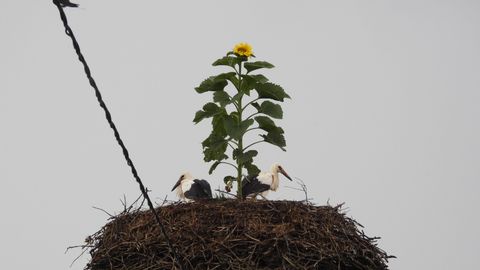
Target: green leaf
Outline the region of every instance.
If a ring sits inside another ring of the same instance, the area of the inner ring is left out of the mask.
[[[227,140],[222,136],[217,135],[219,134],[211,133],[210,136],[205,139],[202,143],[202,145],[204,149],[204,161],[208,162],[214,160],[218,161],[229,158],[228,157],[225,153],[228,145],[228,144]]]
[[[211,76],[205,80],[197,87],[194,89],[199,93],[204,93],[210,91],[220,91],[224,89],[228,84],[228,82],[224,79],[219,79],[218,80],[216,76]]]
[[[241,62],[237,57],[226,56],[224,57],[219,59],[215,61],[212,65],[215,66],[219,66],[223,65],[224,66],[228,66],[233,67]]]
[[[237,111],[234,111],[230,113],[231,114],[226,117],[231,117],[237,121],[239,120],[239,115]]]
[[[267,135],[260,135],[265,141],[269,143],[277,146],[283,150],[284,151],[286,151],[284,147],[286,147],[286,143],[285,138],[281,132],[277,131],[270,131],[272,132],[268,132]]]
[[[221,108],[214,103],[210,102],[203,106],[203,110],[207,113],[212,116],[219,112]]]
[[[261,106],[256,102],[255,102],[251,104],[253,107],[259,111],[261,110]]]
[[[197,111],[193,120],[193,121],[196,124],[203,120],[203,119],[211,117],[219,113],[221,108],[214,103],[210,102],[203,106],[203,110]]]
[[[284,90],[281,86],[271,83],[258,83],[255,88],[258,93],[259,98],[266,99],[272,99],[274,100],[283,102],[285,98],[290,98],[290,97]]]
[[[235,116],[229,115],[231,116],[226,117],[224,121],[226,131],[229,136],[236,140],[239,140],[249,127],[254,123],[254,119],[250,119],[240,122],[240,124],[238,120],[238,116],[234,115]]]
[[[207,162],[213,161],[216,160],[223,160],[228,158],[228,156],[222,152],[213,150],[215,149],[209,148],[205,148],[203,152],[204,152],[204,161]]]
[[[250,150],[244,153],[240,152],[240,149],[234,149],[232,152],[232,156],[234,160],[238,160],[239,162],[243,164],[245,163],[249,163],[253,162],[253,157],[257,156],[258,155],[258,151],[254,150]]]
[[[223,148],[223,144],[227,144],[227,140],[223,136],[216,134],[212,132],[202,143],[203,148],[206,148],[219,149]]]
[[[260,173],[260,169],[255,165],[252,163],[248,163],[244,164],[244,166],[247,170],[249,176],[258,175]]]
[[[236,94],[232,97],[231,101],[232,99],[232,102],[239,102],[240,100],[244,95],[244,93],[240,92]]]
[[[244,66],[246,70],[247,68],[247,73],[252,72],[250,71],[256,70],[262,68],[272,68],[275,66],[270,63],[263,61],[257,61],[255,62],[248,62],[244,63]]]
[[[215,93],[214,91],[213,98],[214,102],[216,102],[220,104],[220,106],[224,107],[231,102],[231,98],[229,94],[227,92],[223,91],[216,91]]]
[[[227,79],[235,75],[234,71],[229,73],[223,73],[219,75],[210,77],[205,80],[197,87],[194,89],[199,93],[204,93],[210,91],[222,91],[228,84]]]
[[[269,80],[268,78],[263,75],[259,74],[255,75],[246,75],[252,77],[255,81],[262,84],[268,82]]]
[[[243,134],[245,133],[248,128],[254,124],[254,120],[253,119],[250,119],[242,121],[240,126]]]
[[[227,115],[227,113],[225,109],[223,107],[220,112],[213,116],[212,121],[212,129],[213,127],[212,133],[213,133],[219,136],[226,137],[227,135],[224,125],[224,120]]]
[[[257,83],[257,79],[256,81],[252,76],[248,75],[243,75],[242,78],[241,91],[245,93],[246,95],[250,95],[250,91],[254,89]]]
[[[274,103],[269,101],[265,101],[260,105],[260,109],[259,112],[267,115],[277,119],[282,119],[283,115],[283,111],[280,105]]]
[[[208,173],[209,173],[210,176],[217,167],[220,163],[220,161],[215,161],[217,162],[214,162],[210,168]]]
[[[249,163],[253,162],[253,157],[257,156],[258,155],[258,151],[254,150],[250,150],[246,152],[236,156],[236,159],[242,164]]]
[[[206,118],[206,113],[202,110],[198,110],[200,111],[197,111],[194,117],[193,121],[196,125],[197,124],[202,121],[202,120]]]
[[[230,72],[226,73],[222,73],[216,76],[217,78],[217,80],[223,80],[221,79],[231,80],[232,78],[236,78],[236,73],[234,72]]]
[[[233,149],[232,153],[232,157],[235,161],[236,160],[238,155],[239,155],[240,151],[240,149],[238,148],[234,149]]]
[[[277,127],[272,119],[266,116],[258,116],[254,118],[255,120],[258,124],[260,129],[262,129],[268,132],[275,131],[277,132],[284,133],[283,129],[279,127]]]
[[[238,77],[234,76],[230,76],[232,77],[227,78],[234,86],[237,89],[239,89],[239,81]]]
[[[237,139],[240,137],[241,133],[239,126],[237,122],[233,117],[229,116],[224,119],[224,126],[226,131],[228,135],[235,139]]]
[[[225,153],[220,151],[216,151],[215,149],[208,147],[210,148],[205,148],[203,152],[204,154],[204,161],[207,162],[219,160],[223,160],[228,158],[228,157]]]
[[[256,74],[258,75],[242,75],[242,84],[241,91],[245,92],[245,94],[250,95],[250,91],[254,89],[258,83],[262,83],[261,84],[268,82],[268,78],[260,74]]]

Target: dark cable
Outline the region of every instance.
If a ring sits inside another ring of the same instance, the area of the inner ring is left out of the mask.
[[[65,32],[71,39],[75,50],[80,62],[83,64],[85,72],[91,86],[94,88],[96,96],[100,106],[105,111],[105,116],[110,126],[114,133],[117,142],[122,149],[125,158],[128,165],[131,169],[131,171],[136,181],[139,185],[141,191],[147,202],[149,207],[161,229],[174,260],[178,265],[181,270],[182,268],[181,264],[167,234],[164,226],[149,197],[146,189],[142,182],[132,161],[129,155],[129,153],[121,138],[119,133],[112,119],[111,114],[108,109],[96,84],[96,83],[91,74],[90,69],[80,49],[80,47],[68,23],[67,19],[60,2],[62,0],[53,0],[53,2],[57,7],[59,11],[61,19],[65,28]]]

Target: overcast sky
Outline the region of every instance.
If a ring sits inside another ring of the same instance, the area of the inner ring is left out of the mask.
[[[269,61],[277,67],[264,73],[274,82],[283,86],[293,98],[284,104],[284,120],[279,122],[286,132],[287,153],[269,145],[259,146],[258,165],[265,170],[274,162],[280,162],[291,175],[303,179],[315,203],[320,204],[345,202],[349,215],[363,224],[368,235],[381,236],[380,247],[397,256],[390,264],[391,269],[474,269],[478,267],[480,219],[478,215],[480,166],[480,2],[459,0],[445,1],[400,0],[396,1],[161,1],[81,0],[81,8],[66,11],[73,29],[141,177],[157,202],[176,198],[170,189],[183,171],[188,170],[196,177],[208,179],[216,189],[230,168],[220,168],[214,175],[208,176],[209,165],[203,162],[200,142],[208,135],[209,123],[192,124],[194,113],[209,99],[208,95],[199,95],[193,90],[204,78],[226,70],[210,65],[240,41],[250,42],[258,59]],[[80,250],[64,253],[67,246],[81,244],[86,236],[93,233],[106,223],[108,216],[92,207],[100,207],[112,213],[120,212],[123,194],[131,201],[140,194],[133,179],[60,22],[58,12],[50,1],[3,0],[0,9],[0,204],[3,208],[0,218],[0,269],[67,269]],[[282,177],[279,192],[270,195],[272,199],[302,199],[304,194],[288,188],[293,185]],[[82,269],[90,257],[86,254],[70,269]]]

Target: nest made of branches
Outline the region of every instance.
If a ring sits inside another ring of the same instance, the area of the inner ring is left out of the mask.
[[[359,223],[345,215],[340,206],[315,206],[308,203],[292,201],[247,201],[225,199],[188,203],[176,203],[156,208],[162,219],[169,237],[178,255],[182,268],[187,269],[346,269],[388,269],[387,262],[390,257],[384,251],[377,247],[376,238],[369,237],[364,234]],[[150,210],[130,209],[114,217],[98,232],[87,238],[87,244],[90,248],[91,260],[86,266],[87,270],[122,269],[137,270],[177,269],[163,235]]]

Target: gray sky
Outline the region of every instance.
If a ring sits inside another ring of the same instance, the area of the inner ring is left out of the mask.
[[[192,125],[193,114],[210,98],[192,90],[206,77],[225,70],[209,65],[241,41],[251,42],[258,59],[272,62],[277,67],[265,73],[272,81],[282,85],[293,98],[284,105],[285,119],[279,123],[286,130],[287,153],[268,145],[259,147],[258,164],[266,170],[274,161],[281,162],[289,173],[304,180],[314,201],[319,204],[345,202],[350,215],[366,226],[367,235],[381,236],[380,247],[400,258],[390,262],[391,269],[475,269],[477,265],[480,220],[478,216],[480,164],[480,1],[422,1],[416,0],[388,1],[145,1],[82,0],[80,9],[68,9],[67,14],[95,77],[142,178],[156,201],[175,198],[170,189],[182,171],[188,170],[195,176],[208,179],[216,188],[230,169],[221,167],[213,176],[208,176],[209,165],[203,163],[200,143],[208,134],[209,124]],[[123,194],[131,201],[140,194],[131,175],[60,22],[57,10],[49,1],[3,0],[0,11],[0,173],[0,203],[3,207],[0,223],[0,260],[2,269],[67,269],[80,250],[64,253],[66,247],[78,244],[105,224],[107,216],[91,207],[96,206],[114,213],[120,211]],[[285,187],[291,184],[283,178],[279,192],[270,196],[275,199],[301,199],[303,194]],[[89,258],[85,255],[70,269],[82,269]]]

